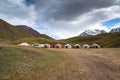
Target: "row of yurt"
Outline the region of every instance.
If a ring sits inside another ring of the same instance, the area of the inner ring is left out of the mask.
[[[82,47],[87,49],[90,48],[100,48],[100,45],[99,45],[95,43],[91,44],[93,45],[84,44]]]
[[[71,48],[73,47],[69,44],[64,45],[62,44],[32,44],[33,47],[37,47],[48,48]]]
[[[52,44],[48,45],[50,44],[45,44],[44,48],[71,48],[73,47],[69,44],[64,45],[62,44]]]
[[[30,46],[35,47],[48,48],[72,48],[72,46],[69,44],[64,45],[62,44],[38,44],[40,43],[33,44],[31,45],[25,42],[24,43],[20,43],[19,46]],[[95,43],[91,44],[93,45],[84,44],[82,47],[82,48],[87,48],[85,49],[92,48],[100,48],[100,45],[99,45]],[[81,48],[81,46],[78,44],[73,45],[73,48]]]
[[[44,48],[69,48],[67,49],[72,48],[72,46],[69,44],[64,45],[62,44],[49,44],[51,45],[47,44],[44,44]],[[76,49],[81,48],[87,48],[85,49],[92,48],[100,48],[100,45],[99,45],[95,43],[91,44],[93,45],[84,44],[82,47],[78,44],[73,45],[73,49],[74,48],[78,48]]]

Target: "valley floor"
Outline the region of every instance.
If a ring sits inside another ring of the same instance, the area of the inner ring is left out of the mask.
[[[65,77],[63,80],[120,80],[120,49],[118,48],[111,49],[113,48],[109,49],[59,49],[59,51],[61,51],[65,53],[66,55],[71,56],[74,58],[70,60],[70,65],[68,62],[69,66],[66,68],[66,72]],[[57,50],[55,49],[54,49],[55,51]]]
[[[39,48],[23,47],[4,47],[0,49],[0,80],[120,80],[120,48],[116,48],[90,49],[43,49]]]

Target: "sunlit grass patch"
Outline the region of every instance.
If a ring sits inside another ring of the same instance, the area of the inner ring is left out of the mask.
[[[2,49],[0,49],[0,79],[4,80],[5,79],[15,80],[22,79],[23,80],[27,79],[29,80],[38,79],[36,80],[40,79],[44,79],[46,76],[46,80],[49,77],[57,76],[57,74],[56,74],[59,64],[61,64],[64,60],[65,62],[65,59],[63,55],[57,52],[45,49],[36,48],[24,47],[2,47]]]

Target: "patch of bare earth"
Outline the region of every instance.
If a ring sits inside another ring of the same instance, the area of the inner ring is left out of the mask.
[[[60,51],[71,57],[72,58],[68,61],[60,65],[61,71],[60,70],[61,75],[59,76],[57,80],[120,80],[120,51],[118,48],[118,51],[117,51],[113,49],[112,52],[107,50],[111,50],[109,49],[106,50],[102,49],[87,49],[89,50],[81,49],[54,49],[52,50],[59,51]],[[118,54],[113,54],[115,52]]]

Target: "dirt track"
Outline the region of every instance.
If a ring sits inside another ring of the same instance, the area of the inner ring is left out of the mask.
[[[57,80],[120,80],[120,56],[109,54],[103,55],[105,54],[100,54],[101,52],[101,50],[97,49],[99,50],[92,50],[76,49],[54,49],[52,50],[59,51],[60,51],[71,57],[71,60],[65,63],[64,66],[64,67],[65,71],[63,73],[61,70],[61,72],[66,75],[63,76],[65,77]],[[65,66],[66,64],[67,66],[66,68]],[[119,51],[118,53],[120,53]],[[97,52],[99,53],[96,53]]]

